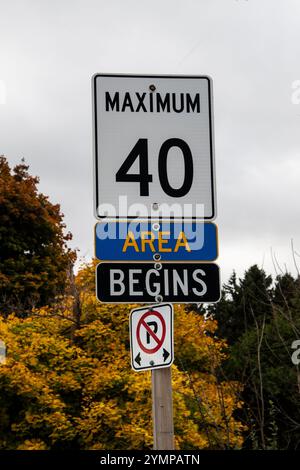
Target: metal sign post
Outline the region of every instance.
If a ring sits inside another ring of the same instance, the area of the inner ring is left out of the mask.
[[[174,359],[173,334],[173,307],[170,303],[147,307],[138,308],[131,311],[130,318],[130,332],[131,360],[132,368],[136,371],[140,371],[151,369],[152,377],[152,410],[153,424],[154,450],[174,450],[174,437],[171,376],[171,365]]]
[[[158,369],[152,369],[152,405],[153,427],[154,450],[175,450],[174,440],[173,409],[171,376],[171,367]]]

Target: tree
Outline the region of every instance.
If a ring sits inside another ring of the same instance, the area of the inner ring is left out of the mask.
[[[223,288],[222,300],[209,310],[218,321],[218,332],[220,336],[226,338],[229,344],[235,343],[237,339],[249,328],[253,327],[255,320],[261,321],[265,315],[269,318],[271,317],[271,308],[270,301],[272,278],[255,264],[246,271],[243,279],[237,280],[235,272],[231,277],[228,282]]]
[[[286,449],[295,449],[300,447],[300,373],[291,360],[291,346],[294,340],[300,338],[300,286],[299,279],[295,279],[288,273],[277,276],[274,284],[270,276],[256,266],[252,266],[239,281],[234,274],[226,287],[222,302],[214,307],[214,316],[218,321],[218,331],[230,344],[230,350],[227,361],[222,365],[222,376],[229,380],[240,380],[244,385],[241,397],[245,404],[235,415],[242,421],[249,423],[249,430],[244,446],[250,448],[267,449],[271,448]]]
[[[25,319],[11,315],[0,322],[0,336],[6,343],[8,352],[6,364],[0,366],[0,449],[148,449],[152,447],[151,396],[151,376],[149,371],[137,373],[130,369],[128,315],[132,306],[99,304],[94,295],[94,264],[81,269],[76,279],[76,288],[80,296],[64,298],[60,305],[36,309]],[[208,448],[212,449],[239,448],[242,444],[244,427],[234,417],[234,412],[243,405],[238,398],[239,382],[219,380],[216,371],[226,356],[226,343],[215,336],[217,325],[215,320],[205,320],[202,315],[177,306],[175,317],[175,350],[176,364],[172,366],[173,374],[174,408],[176,447],[182,449]]]
[[[28,166],[22,162],[12,170],[3,155],[0,159],[0,312],[5,315],[13,311],[21,312],[25,316],[31,308],[52,304],[56,296],[64,292],[69,271],[75,259],[75,252],[70,250],[67,246],[67,241],[71,239],[71,233],[64,233],[63,216],[60,212],[60,206],[51,204],[48,197],[38,192],[37,186],[39,179],[28,174]]]

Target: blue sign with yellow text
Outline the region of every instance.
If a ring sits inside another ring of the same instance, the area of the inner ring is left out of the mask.
[[[96,224],[95,229],[95,244],[96,258],[103,261],[214,261],[218,256],[217,226],[213,223],[185,222],[173,222],[167,221],[161,222],[135,221],[129,222],[101,222]]]

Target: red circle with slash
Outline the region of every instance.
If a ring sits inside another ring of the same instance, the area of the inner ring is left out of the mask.
[[[139,345],[143,352],[147,353],[152,354],[158,351],[162,346],[165,339],[166,331],[166,326],[165,321],[163,317],[159,312],[155,311],[149,311],[142,315],[138,323],[136,333],[137,341]],[[153,316],[157,317],[160,321],[162,326],[162,334],[160,338],[156,335],[146,322],[145,319],[149,316]],[[143,344],[140,337],[140,330],[142,326],[143,326],[152,338],[157,344],[154,348],[146,348]]]

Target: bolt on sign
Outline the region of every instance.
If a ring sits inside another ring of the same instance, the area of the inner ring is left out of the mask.
[[[173,320],[173,308],[172,304],[153,305],[153,306],[135,309],[131,311],[129,324],[130,332],[130,340],[131,360],[132,368],[137,371],[159,368],[170,367],[174,359]]]
[[[215,179],[213,146],[212,91],[211,79],[206,76],[169,76],[96,74],[93,79],[94,134],[95,172],[95,214],[98,219],[105,218],[120,219],[159,217],[164,219],[181,218],[212,220],[215,216]]]

